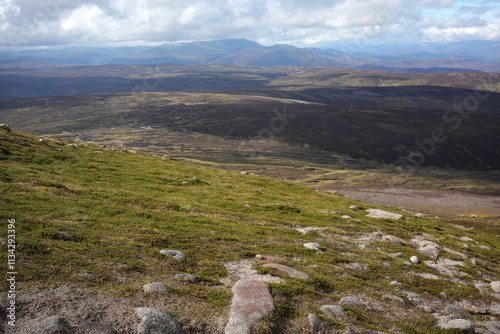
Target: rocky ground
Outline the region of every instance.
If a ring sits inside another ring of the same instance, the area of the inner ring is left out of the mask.
[[[415,233],[408,240],[380,231],[347,235],[338,230],[325,227],[294,227],[300,234],[317,233],[321,236],[320,242],[304,243],[303,247],[321,254],[331,242],[351,248],[353,262],[332,265],[331,275],[343,275],[362,274],[375,269],[373,264],[363,260],[363,254],[374,252],[387,255],[381,265],[388,268],[399,265],[414,287],[405,282],[400,282],[402,276],[393,277],[385,276],[385,283],[375,295],[370,289],[353,294],[338,291],[339,298],[336,303],[320,305],[305,315],[308,326],[285,329],[285,333],[384,333],[360,326],[358,317],[364,320],[379,316],[393,320],[395,325],[384,332],[399,333],[407,332],[396,324],[403,318],[412,318],[417,323],[420,314],[428,314],[436,319],[434,333],[469,333],[500,334],[500,281],[482,270],[490,264],[486,260],[470,256],[469,249],[478,248],[487,252],[492,248],[467,236],[460,236],[462,231],[472,229],[456,225],[457,234],[447,236],[462,245],[460,251],[448,247],[442,242],[442,238],[429,233]],[[165,333],[224,333],[229,334],[278,332],[269,330],[270,314],[276,309],[269,284],[283,284],[287,277],[309,282],[312,278],[308,274],[293,267],[304,260],[299,257],[289,259],[259,254],[253,258],[223,263],[228,275],[221,279],[222,287],[231,291],[232,299],[227,318],[221,317],[211,319],[181,318],[177,319],[169,313],[169,290],[163,282],[154,282],[144,285],[144,294],[153,295],[149,307],[134,307],[138,300],[131,298],[115,298],[67,286],[41,289],[28,293],[21,293],[18,298],[20,306],[18,325],[14,331],[5,325],[6,333],[40,333],[48,334],[71,333],[138,333],[142,334]],[[436,295],[430,294],[420,287],[419,277],[428,282],[435,282],[438,289],[446,282],[459,288],[469,286],[476,291],[466,293],[460,298],[450,296],[442,290]],[[403,221],[406,217],[382,210],[370,210],[369,217],[386,218]],[[181,284],[199,285],[194,275],[180,274],[173,277]],[[185,253],[174,250],[162,250],[160,253],[179,262],[185,261]],[[376,246],[381,243],[391,244],[407,251],[387,253]],[[344,214],[343,218],[356,224],[359,220]],[[342,330],[332,327],[332,323],[342,325]],[[309,264],[308,269],[313,272],[317,266]],[[360,210],[360,206],[351,206],[351,210]],[[468,298],[468,294],[482,297]],[[481,279],[473,278],[471,271]]]

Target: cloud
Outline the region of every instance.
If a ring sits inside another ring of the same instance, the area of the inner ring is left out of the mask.
[[[498,40],[500,28],[500,5],[494,0],[364,0],[359,1],[339,0],[318,0],[314,1],[292,0],[193,0],[189,1],[179,0],[0,0],[0,45],[14,47],[48,45],[110,44],[115,43],[128,44],[155,43],[226,38],[249,38],[266,44],[279,43],[291,43],[299,46],[321,44],[337,41],[345,42],[356,41],[367,43],[437,41],[444,37],[448,40],[458,40],[466,38]]]

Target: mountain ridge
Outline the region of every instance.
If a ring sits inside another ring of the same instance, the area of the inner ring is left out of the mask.
[[[492,51],[498,48],[498,44],[493,43],[469,42],[478,47],[472,52],[464,51],[465,46],[450,45],[450,51],[446,51],[446,44],[430,46],[423,45],[414,47],[404,45],[398,46],[376,47],[353,51],[346,49],[305,47],[301,48],[285,44],[267,46],[245,39],[223,39],[219,40],[174,43],[148,47],[131,47],[109,48],[100,47],[21,51],[14,53],[0,52],[0,67],[7,67],[14,62],[24,61],[42,61],[56,65],[126,65],[171,63],[178,64],[232,64],[273,67],[278,66],[340,66],[352,68],[378,68],[383,67],[392,72],[410,72],[427,71],[432,68],[451,70],[456,72],[473,70],[478,71],[500,72],[500,57],[495,57]],[[490,56],[478,56],[486,53]]]

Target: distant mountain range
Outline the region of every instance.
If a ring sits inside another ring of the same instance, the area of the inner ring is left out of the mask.
[[[258,43],[244,39],[227,39],[222,40],[167,44],[153,47],[127,47],[115,48],[91,47],[33,50],[14,52],[0,52],[0,69],[39,68],[72,65],[152,65],[165,63],[178,64],[230,64],[273,67],[278,66],[298,66],[302,67],[323,66],[335,66],[366,69],[378,69],[396,72],[418,72],[422,73],[472,71],[500,72],[500,42],[477,41],[443,44],[439,43],[395,44],[372,46],[355,49],[339,45],[322,48],[299,48],[289,45],[264,46]]]

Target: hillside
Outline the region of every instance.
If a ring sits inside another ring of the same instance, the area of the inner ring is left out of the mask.
[[[17,333],[33,333],[51,326],[61,332],[86,333],[97,328],[106,333],[133,333],[154,326],[179,323],[186,333],[229,333],[236,320],[252,324],[234,303],[240,293],[237,287],[246,284],[263,293],[270,304],[256,319],[252,333],[378,333],[393,332],[416,333],[460,333],[456,328],[476,328],[477,333],[499,333],[500,297],[498,293],[500,274],[500,254],[499,225],[475,217],[457,222],[434,218],[416,218],[413,213],[387,209],[407,216],[402,220],[367,217],[366,209],[376,208],[339,195],[321,192],[302,186],[255,175],[209,168],[121,148],[28,135],[0,127],[0,217],[5,223],[0,226],[0,234],[6,250],[8,220],[15,219]],[[160,254],[161,250],[181,251],[186,257],[182,261]],[[7,292],[2,293],[2,319],[6,318]],[[3,251],[0,260],[7,264],[7,251]],[[10,333],[7,323],[2,326]]]
[[[27,99],[4,99],[0,101],[0,119],[14,128],[28,133],[58,135],[70,139],[82,139],[96,141],[102,144],[134,147],[158,153],[195,158],[192,153],[197,150],[205,151],[203,160],[240,164],[253,155],[269,156],[266,150],[253,149],[258,142],[280,143],[284,152],[296,148],[313,148],[329,158],[321,160],[325,164],[335,164],[340,160],[363,160],[386,165],[392,164],[392,168],[407,166],[410,160],[410,167],[426,166],[464,170],[499,171],[500,139],[498,129],[500,114],[494,110],[500,94],[489,93],[490,97],[482,102],[479,110],[462,115],[458,111],[449,113],[445,109],[450,100],[464,101],[469,91],[419,87],[413,96],[405,96],[392,89],[345,89],[334,91],[330,96],[324,90],[286,91],[256,91],[280,97],[218,93],[150,93],[118,95],[109,94]],[[214,149],[213,137],[228,140],[228,148]],[[305,100],[321,100],[326,94],[328,99],[340,101],[339,105],[329,105]],[[435,129],[442,129],[443,133],[438,143],[429,139]],[[305,151],[300,154],[292,153],[307,165],[309,153]],[[419,152],[425,152],[424,159],[414,156]]]

